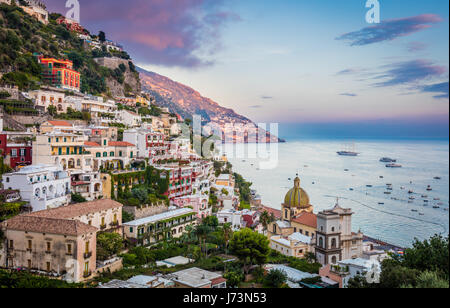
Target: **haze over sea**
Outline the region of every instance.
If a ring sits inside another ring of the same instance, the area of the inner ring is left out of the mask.
[[[252,189],[256,189],[264,205],[279,209],[286,193],[293,185],[293,180],[298,172],[301,179],[301,185],[309,195],[315,213],[335,206],[337,196],[341,206],[354,209],[353,230],[361,229],[366,235],[405,247],[411,246],[414,238],[426,239],[435,234],[449,234],[449,140],[405,140],[401,138],[393,140],[354,140],[356,151],[362,153],[357,157],[338,156],[336,152],[344,149],[348,139],[336,140],[323,137],[306,139],[290,137],[287,143],[278,144],[279,162],[275,170],[258,170],[258,159],[230,158],[235,171],[241,174],[249,181],[253,183]],[[379,161],[383,157],[396,158],[403,168],[395,169],[386,168],[386,164]],[[410,197],[409,190],[414,190],[414,203],[408,203]],[[387,184],[392,184],[393,190],[390,195],[385,193],[387,189]],[[239,144],[240,150],[246,151],[250,145]],[[432,187],[432,191],[426,191],[428,185]],[[440,181],[433,177],[441,177]]]

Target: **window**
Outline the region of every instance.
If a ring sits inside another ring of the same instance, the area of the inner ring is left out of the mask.
[[[113,222],[116,223],[117,221],[117,214],[114,214]]]
[[[115,157],[114,152],[111,151],[110,153],[110,157],[114,157],[114,155]]]
[[[49,242],[46,243],[47,251],[47,252],[51,251],[51,243]]]
[[[336,239],[334,237],[331,242],[331,244],[332,248],[336,248],[337,247],[336,243]]]
[[[26,156],[26,149],[20,149],[20,156]]]
[[[13,157],[17,157],[17,149],[12,149],[11,152],[11,156]]]
[[[14,249],[14,242],[15,241],[11,240],[9,242],[9,249]]]
[[[319,238],[319,247],[324,248],[323,242],[323,238],[321,238],[323,237]]]
[[[72,245],[71,244],[67,244],[67,254],[72,254]]]
[[[122,151],[119,151],[119,157],[122,157]]]
[[[103,142],[103,145],[106,146],[107,145],[107,141],[106,138]]]
[[[51,270],[51,263],[50,262],[46,262],[47,273],[48,272],[52,271]]]
[[[103,152],[103,157],[107,157],[108,153],[107,152]]]
[[[88,254],[89,252],[89,242],[88,240],[85,244],[85,253]]]
[[[92,225],[92,221],[91,220],[87,223],[90,225]]]
[[[31,269],[32,267],[32,263],[30,259],[29,258],[27,264],[28,262],[28,269]]]
[[[28,249],[31,250],[32,248],[32,240],[28,240]]]

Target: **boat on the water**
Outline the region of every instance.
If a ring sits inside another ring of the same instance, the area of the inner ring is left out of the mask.
[[[374,186],[372,185],[366,185],[366,187],[371,188]]]
[[[336,153],[340,156],[346,156],[355,157],[359,155],[360,153],[355,152],[351,151],[340,151]]]
[[[381,202],[377,203],[380,205],[384,205],[386,203]]]
[[[410,191],[409,189],[408,194],[413,194],[415,192],[411,190]]]
[[[397,161],[398,160],[394,159],[388,157],[384,157],[380,159],[380,162],[387,163],[396,163]]]
[[[431,185],[428,185],[427,190],[428,191],[432,191]]]
[[[389,168],[402,168],[402,165],[393,163],[389,164],[387,164],[386,167]]]
[[[435,180],[441,180],[442,178],[438,176],[434,177]]]
[[[433,209],[440,209],[440,207],[438,206],[433,206]]]

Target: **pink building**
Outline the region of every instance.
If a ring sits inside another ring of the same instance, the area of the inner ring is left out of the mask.
[[[209,199],[207,195],[190,195],[192,196],[187,196],[176,198],[172,200],[172,204],[180,208],[189,207],[190,207],[197,213],[197,217],[201,219],[202,219],[211,215],[212,215],[212,208],[211,206],[210,208],[208,203]]]

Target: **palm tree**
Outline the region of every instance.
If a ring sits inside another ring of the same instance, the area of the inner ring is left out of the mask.
[[[201,224],[196,226],[195,231],[194,231],[199,240],[200,249],[202,249],[202,244],[204,245],[205,251],[205,256],[207,256],[206,241],[206,239],[210,231],[209,229],[211,229],[206,225]]]
[[[275,218],[273,214],[271,215],[265,210],[260,216],[260,221],[263,226],[264,230],[264,234],[266,234],[269,224],[275,221]]]
[[[228,251],[228,244],[233,232],[232,228],[230,223],[227,223],[223,225],[222,230],[223,228],[223,233],[225,244],[225,252],[227,255]]]

